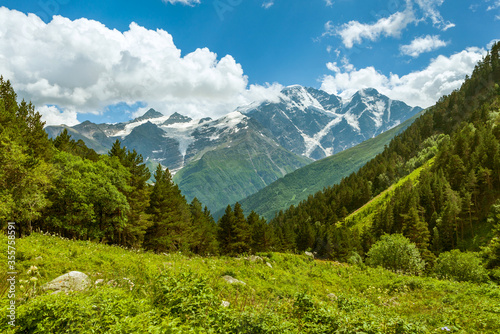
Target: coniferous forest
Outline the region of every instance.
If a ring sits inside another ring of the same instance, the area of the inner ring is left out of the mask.
[[[141,155],[116,141],[108,154],[99,155],[81,140],[75,141],[66,130],[54,139],[49,139],[40,116],[31,102],[19,101],[10,81],[0,77],[0,228],[7,233],[9,221],[16,222],[18,237],[28,242],[22,249],[19,260],[29,271],[21,304],[19,333],[58,333],[67,325],[75,332],[74,319],[93,319],[109,333],[152,332],[244,332],[251,333],[312,332],[427,333],[441,326],[449,328],[445,319],[437,316],[426,319],[424,302],[407,314],[401,310],[420,299],[446,304],[443,313],[455,319],[448,324],[457,332],[495,332],[498,328],[498,284],[500,275],[500,43],[496,43],[459,89],[442,98],[388,145],[384,151],[356,172],[295,206],[280,212],[269,222],[253,212],[246,216],[239,204],[228,206],[220,219],[215,221],[210,211],[196,198],[189,204],[168,172],[159,165],[152,176]],[[85,311],[71,301],[71,295],[49,295],[43,293],[36,281],[50,278],[53,268],[71,269],[55,259],[66,256],[95,274],[104,271],[135,280],[133,286],[116,284],[123,290],[92,291],[75,298],[91,308]],[[227,287],[208,280],[239,275],[262,287],[257,293],[243,282]],[[477,303],[469,297],[480,295],[481,290],[487,295],[474,320],[457,320],[471,310],[460,307]],[[35,266],[35,250],[44,241],[58,251],[46,250],[50,264]],[[454,296],[445,303],[443,294],[455,290],[436,278],[477,283],[456,288]],[[278,268],[299,272],[310,281],[282,272],[279,278],[268,272]],[[109,253],[109,258],[96,259],[90,252],[83,260],[84,246],[99,254]],[[346,285],[345,291],[325,288],[325,281]],[[74,311],[74,316],[58,322],[66,307]],[[122,300],[130,304],[117,306],[124,313],[119,315],[112,304]],[[386,290],[383,298],[370,289]],[[324,297],[318,297],[311,290],[320,291]],[[125,248],[140,255],[127,255]],[[295,285],[302,287],[302,291],[293,291]],[[135,319],[131,322],[121,322],[124,318]]]

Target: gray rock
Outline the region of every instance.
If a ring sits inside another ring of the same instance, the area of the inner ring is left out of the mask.
[[[263,258],[259,256],[252,255],[246,258],[246,259],[251,262],[255,262],[259,261],[264,262]]]
[[[314,254],[310,252],[307,252],[306,250],[305,255],[310,257],[313,258],[314,258]]]
[[[97,285],[103,284],[104,283],[104,279],[97,279],[94,284]]]
[[[271,264],[268,262],[266,262],[266,265],[272,269],[273,268]]]
[[[91,286],[91,281],[89,277],[85,274],[77,271],[73,271],[58,277],[47,284],[43,285],[43,290],[51,290],[68,292],[69,291],[81,291],[86,289]]]
[[[246,283],[237,279],[234,278],[228,275],[222,277],[227,283],[232,284],[237,284],[246,285]]]

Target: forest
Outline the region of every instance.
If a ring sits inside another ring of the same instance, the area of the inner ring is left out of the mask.
[[[430,272],[441,255],[446,258],[452,250],[475,252],[491,270],[500,266],[500,77],[499,42],[466,79],[461,88],[442,98],[405,131],[394,138],[384,151],[357,172],[277,215],[269,223],[253,211],[246,218],[240,205],[228,206],[219,221],[215,222],[210,212],[196,198],[189,204],[172,180],[169,170],[159,166],[154,173],[154,184],[147,183],[151,176],[142,156],[122,146],[118,139],[107,155],[99,155],[80,140],[75,142],[66,130],[53,140],[48,139],[41,117],[32,103],[19,101],[9,80],[0,79],[0,228],[6,230],[8,221],[15,221],[21,234],[26,236],[36,231],[55,233],[69,239],[89,240],[101,243],[162,253],[180,252],[195,255],[233,255],[272,251],[298,253],[310,251],[320,258],[345,262],[357,259],[364,261],[378,241],[387,239],[387,235],[401,235],[415,247],[425,264],[425,271]],[[394,189],[375,208],[369,223],[361,224],[349,216],[390,188]],[[393,186],[410,175],[417,175],[398,186]]]

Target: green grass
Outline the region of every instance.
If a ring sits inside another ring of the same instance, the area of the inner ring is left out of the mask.
[[[356,229],[360,232],[365,228],[371,226],[373,218],[377,211],[385,207],[387,202],[391,200],[395,190],[407,183],[410,182],[415,185],[418,181],[420,174],[423,170],[431,167],[434,161],[434,157],[424,165],[414,170],[408,175],[397,182],[375,197],[363,206],[345,218],[344,222],[341,223]]]
[[[274,182],[256,193],[239,202],[247,215],[252,210],[268,219],[273,218],[275,214],[281,210],[285,210],[292,205],[296,205],[310,196],[327,187],[338,183],[344,178],[355,172],[378,154],[382,152],[385,148],[395,136],[403,131],[415,121],[422,113],[421,112],[398,126],[358,145],[324,159],[315,162],[299,169]]]
[[[493,284],[459,283],[424,277],[401,276],[379,268],[361,267],[310,259],[306,256],[274,253],[260,254],[263,260],[254,262],[244,258],[214,258],[188,257],[181,254],[153,254],[83,241],[72,241],[53,236],[35,234],[17,241],[18,280],[27,280],[32,276],[26,272],[33,265],[38,268],[37,282],[17,286],[17,328],[9,328],[5,315],[0,320],[0,332],[9,333],[284,333],[444,333],[441,328],[446,326],[454,333],[498,333],[500,329],[500,288]],[[100,279],[118,281],[118,286],[95,286],[85,292],[52,294],[41,291],[38,287],[60,275],[75,269],[88,274],[93,281]],[[0,234],[0,271],[6,273],[6,258],[7,238]],[[230,285],[222,279],[223,275],[231,275],[247,285]],[[0,301],[0,314],[5,314],[8,301],[5,294]],[[229,308],[221,306],[222,301],[230,302]],[[132,289],[125,277],[134,283]]]

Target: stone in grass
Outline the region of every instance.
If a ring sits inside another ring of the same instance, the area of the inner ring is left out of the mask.
[[[42,286],[43,290],[47,291],[48,290],[61,291],[65,292],[74,291],[82,291],[86,289],[91,286],[91,281],[89,277],[85,274],[81,272],[76,271],[72,271],[68,273],[58,277],[50,282]]]
[[[234,278],[228,275],[222,277],[227,283],[232,284],[237,284],[246,285],[246,283],[237,279]]]
[[[314,254],[311,252],[306,251],[305,254],[305,255],[310,257],[313,258],[314,258]]]

